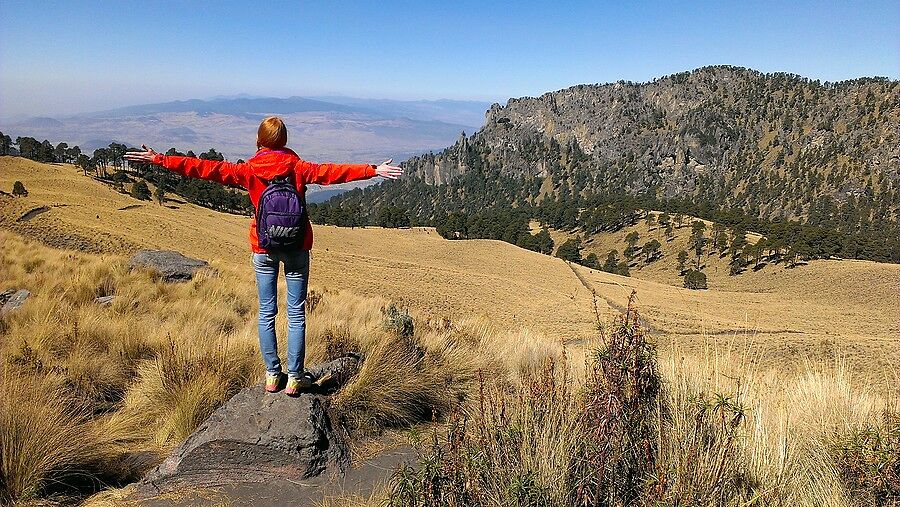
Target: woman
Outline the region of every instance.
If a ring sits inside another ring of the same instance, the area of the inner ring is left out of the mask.
[[[258,217],[261,197],[270,185],[291,185],[287,193],[297,192],[303,197],[307,183],[325,185],[365,179],[377,176],[396,180],[402,173],[402,169],[391,165],[391,159],[379,165],[361,164],[318,164],[305,161],[287,147],[287,130],[282,120],[276,117],[268,117],[259,125],[257,140],[257,153],[245,163],[233,163],[159,154],[145,146],[143,152],[130,152],[124,157],[131,162],[152,163],[186,176],[247,188]],[[305,344],[305,314],[309,269],[309,253],[313,243],[311,224],[307,215],[297,215],[302,222],[296,229],[297,243],[289,247],[263,248],[257,230],[257,220],[251,221],[249,237],[259,296],[259,320],[258,324],[260,347],[267,371],[265,388],[267,392],[277,392],[283,380],[282,367],[278,356],[275,323],[277,311],[277,285],[279,265],[283,263],[287,285],[288,341],[286,395],[297,395],[301,389],[310,387],[314,379],[304,368]],[[263,245],[274,244],[264,230],[262,240]]]

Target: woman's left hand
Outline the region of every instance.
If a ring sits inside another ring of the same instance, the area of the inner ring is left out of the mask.
[[[376,176],[378,176],[389,179],[396,179],[403,175],[404,170],[401,167],[390,165],[392,163],[392,159],[388,159],[376,167],[375,172]]]
[[[141,147],[146,151],[142,152],[125,152],[124,159],[131,162],[152,163],[154,158],[158,153],[144,145]]]

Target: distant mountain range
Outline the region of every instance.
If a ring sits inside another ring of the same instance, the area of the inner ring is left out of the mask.
[[[87,153],[116,141],[131,146],[146,144],[162,152],[173,146],[185,153],[188,149],[200,154],[214,147],[230,160],[245,159],[253,154],[256,130],[261,119],[270,115],[280,115],[289,126],[290,146],[304,158],[313,161],[358,162],[380,162],[390,157],[398,161],[451,144],[463,131],[472,132],[481,127],[489,102],[446,100],[425,100],[409,101],[378,99],[363,99],[339,96],[274,98],[237,95],[206,100],[197,99],[138,105],[55,118],[37,117],[0,123],[0,130],[14,139],[18,136],[26,136],[79,146]],[[329,190],[326,195],[334,195],[340,188]]]
[[[292,147],[307,159],[323,161],[379,161],[389,156],[400,160],[416,154],[444,147],[454,141],[461,131],[475,131],[482,125],[489,103],[476,101],[428,100],[409,101],[339,97],[299,97],[279,98],[239,95],[205,100],[196,99],[130,106],[109,110],[54,118],[36,117],[0,123],[0,130],[12,136],[27,136],[78,145],[87,152],[115,141],[131,145],[147,144],[159,150],[175,147],[182,151],[192,150],[199,153],[213,147],[222,152],[230,159],[246,158],[254,152],[254,137],[259,121],[267,115],[280,115],[289,126]]]

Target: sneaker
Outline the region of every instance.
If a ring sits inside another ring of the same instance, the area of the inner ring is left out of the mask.
[[[281,373],[272,374],[268,372],[266,376],[265,387],[265,391],[271,393],[278,392],[281,386],[282,377]]]
[[[299,394],[301,389],[308,389],[313,385],[314,379],[309,372],[305,372],[298,377],[290,374],[284,393],[291,396]]]

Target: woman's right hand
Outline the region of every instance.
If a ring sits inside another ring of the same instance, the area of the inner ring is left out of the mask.
[[[149,163],[153,163],[154,158],[158,153],[144,145],[141,147],[146,151],[140,152],[125,152],[124,159],[132,162]]]

